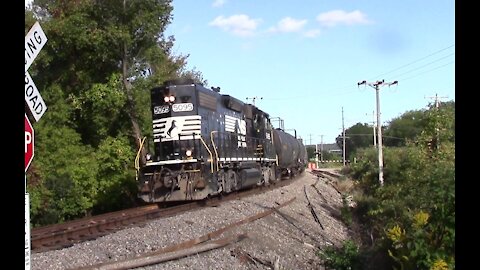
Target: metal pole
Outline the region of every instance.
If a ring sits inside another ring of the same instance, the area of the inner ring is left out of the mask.
[[[434,98],[435,100],[435,109],[438,113],[439,105],[440,103],[439,98],[449,98],[447,97],[439,97],[437,92],[435,95],[435,97],[428,97],[430,98]],[[439,148],[439,144],[440,144],[439,140],[440,140],[439,134],[439,130],[438,126],[435,128],[436,132],[436,147],[437,151]],[[438,124],[437,122],[436,126]]]
[[[377,146],[376,130],[374,129],[376,129],[375,124],[375,112],[374,110],[372,115],[373,117],[373,138],[374,136],[373,140],[374,148],[378,147]]]
[[[321,135],[321,147],[320,154],[321,152],[320,158],[321,156],[321,161],[323,164],[323,136],[325,135]]]
[[[345,151],[346,153],[345,146],[345,132],[344,123],[344,119],[343,106],[342,108],[342,122],[343,138],[343,165],[344,167],[346,163],[345,158]]]
[[[377,119],[377,123],[378,143],[378,153],[379,173],[379,181],[381,186],[383,186],[384,181],[383,176],[383,159],[382,138],[381,124],[380,115],[380,110],[379,89],[379,85],[381,84],[375,84],[376,96],[376,103]]]

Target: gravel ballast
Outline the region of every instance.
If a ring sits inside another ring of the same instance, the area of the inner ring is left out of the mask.
[[[232,236],[245,233],[247,238],[227,246],[179,259],[142,267],[135,269],[312,269],[325,269],[316,253],[330,245],[341,246],[342,242],[349,238],[349,230],[339,219],[342,197],[324,178],[318,178],[306,171],[289,185],[263,194],[226,202],[216,207],[211,207],[185,213],[177,216],[153,220],[139,227],[127,228],[91,241],[79,243],[65,249],[31,254],[31,269],[74,269],[96,264],[123,260],[144,253],[153,251],[196,238],[248,217],[270,209],[295,197],[294,201],[267,216],[224,232],[220,237]],[[309,207],[305,191],[320,223],[315,220]],[[311,184],[315,184],[316,190]]]

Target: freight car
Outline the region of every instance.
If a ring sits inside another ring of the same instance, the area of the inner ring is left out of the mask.
[[[268,185],[280,180],[284,176],[292,177],[304,171],[307,160],[306,151],[302,141],[280,129],[273,128],[269,115],[252,104],[247,104],[229,95],[220,94],[220,88],[207,88],[190,80],[186,81],[175,80],[166,82],[162,86],[151,89],[151,105],[153,125],[153,155],[147,154],[145,165],[137,168],[138,187],[139,187],[138,197],[146,202],[201,200],[207,197],[261,185]]]

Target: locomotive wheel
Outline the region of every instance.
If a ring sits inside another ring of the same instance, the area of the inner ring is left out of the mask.
[[[281,180],[281,170],[275,165],[271,167],[270,182],[276,183],[277,182]]]
[[[225,189],[226,192],[229,193],[232,191],[237,190],[237,174],[232,170],[228,170],[227,173],[225,183],[226,186]]]

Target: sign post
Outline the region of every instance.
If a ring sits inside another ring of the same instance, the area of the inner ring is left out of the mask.
[[[26,173],[25,176],[25,270],[31,270],[30,254],[31,250],[30,243],[30,214],[29,195],[26,188]],[[25,115],[25,174],[30,164],[33,159],[34,153],[34,130],[26,114]]]
[[[37,123],[47,109],[47,107],[33,81],[28,71],[29,68],[47,41],[47,38],[38,21],[37,21],[29,31],[25,37],[25,99],[34,118]],[[30,224],[30,210],[29,195],[27,191],[26,173],[29,166],[33,159],[34,153],[34,130],[26,114],[25,115],[25,270],[31,270],[31,261],[30,257],[31,253]]]
[[[31,252],[30,241],[31,241],[30,236],[30,213],[29,208],[30,210],[29,199],[29,194],[25,192],[25,269],[31,269],[30,252]]]

